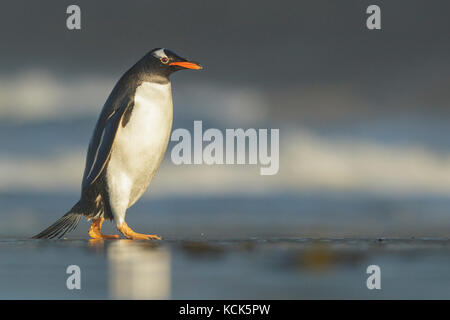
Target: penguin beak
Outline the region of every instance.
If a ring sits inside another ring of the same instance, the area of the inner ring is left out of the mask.
[[[199,64],[194,62],[187,61],[184,61],[180,62],[172,62],[168,64],[172,66],[177,66],[188,69],[191,69],[200,70],[204,68]]]

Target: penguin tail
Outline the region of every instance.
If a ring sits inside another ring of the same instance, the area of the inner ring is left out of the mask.
[[[40,233],[32,237],[34,239],[51,239],[57,237],[58,239],[64,236],[68,232],[73,231],[78,225],[80,220],[83,215],[83,213],[79,210],[81,206],[79,201],[73,208],[53,224],[44,230]]]

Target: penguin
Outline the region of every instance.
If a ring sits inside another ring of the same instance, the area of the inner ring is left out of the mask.
[[[173,109],[171,83],[169,77],[175,71],[187,69],[197,70],[202,69],[201,65],[183,58],[172,51],[164,48],[157,48],[150,51],[128,70],[119,80],[106,100],[97,122],[88,148],[83,176],[80,200],[60,219],[33,238],[38,239],[62,238],[66,233],[74,230],[83,216],[91,221],[89,236],[94,239],[118,239],[120,235],[106,235],[101,232],[102,223],[106,220],[114,221],[119,232],[128,239],[137,240],[161,239],[158,235],[136,233],[125,222],[126,211],[141,197],[148,187],[161,163],[168,145],[173,121]]]

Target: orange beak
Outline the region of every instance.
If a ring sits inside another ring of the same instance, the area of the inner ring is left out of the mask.
[[[189,69],[193,69],[198,70],[203,69],[203,68],[200,64],[192,62],[184,61],[186,62],[175,62],[169,63],[169,65],[178,66]]]

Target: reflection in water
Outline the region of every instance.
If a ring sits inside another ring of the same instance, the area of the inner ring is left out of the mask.
[[[111,298],[122,299],[168,299],[170,296],[170,278],[171,274],[170,265],[170,254],[167,249],[148,243],[135,242],[128,240],[121,240],[112,242],[107,249],[109,270],[109,291]]]

